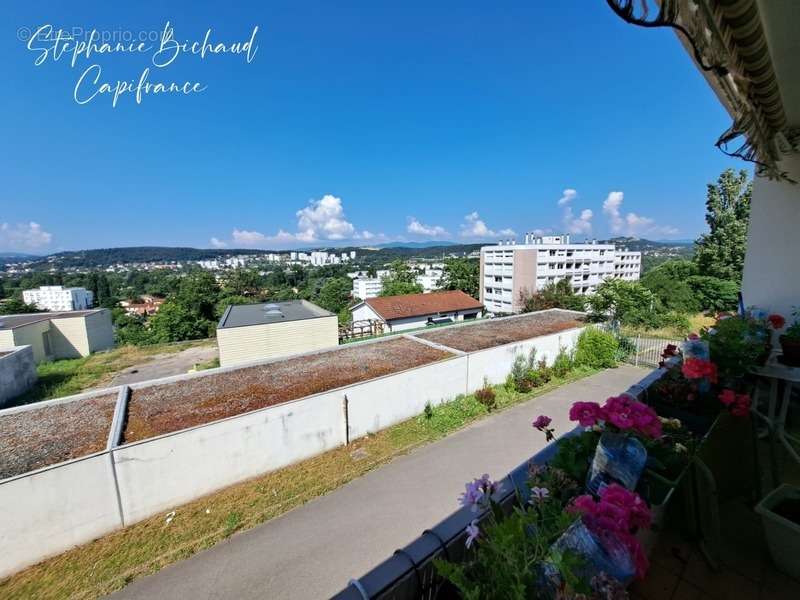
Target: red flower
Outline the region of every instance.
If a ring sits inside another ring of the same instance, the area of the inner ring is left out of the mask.
[[[712,383],[717,383],[717,368],[715,364],[706,360],[698,358],[687,358],[682,365],[682,374],[688,379],[699,379],[706,378]]]
[[[777,330],[783,328],[786,321],[784,317],[778,314],[771,314],[766,318],[769,322],[773,329]]]
[[[749,395],[745,394],[741,394],[736,396],[736,400],[730,411],[732,415],[739,417],[747,416],[749,413],[751,402]]]
[[[666,358],[667,357],[676,356],[677,354],[677,346],[674,344],[668,344],[664,350],[662,354],[662,357]]]
[[[719,395],[718,397],[721,403],[727,407],[730,406],[736,402],[736,395],[734,391],[730,389],[724,389]]]
[[[699,340],[700,338],[700,336],[696,333],[690,333],[687,337],[688,340]]]

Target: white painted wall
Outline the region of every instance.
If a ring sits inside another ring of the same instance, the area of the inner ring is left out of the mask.
[[[742,286],[743,298],[746,306],[753,306],[782,314],[791,322],[792,306],[800,306],[800,184],[772,180],[757,176],[754,181],[748,239]],[[785,160],[781,165],[790,178],[800,182],[800,156],[796,155]]]
[[[0,553],[0,577],[104,534],[192,500],[216,490],[327,451],[345,443],[344,397],[347,397],[351,440],[420,414],[428,401],[435,405],[482,386],[484,375],[493,383],[503,382],[513,362],[514,350],[527,352],[533,346],[551,362],[560,345],[574,344],[580,330],[576,329],[453,358],[197,427],[123,446],[102,454],[57,465],[0,482],[0,548],[13,548],[12,552]],[[50,402],[74,401],[93,393]]]
[[[102,453],[44,469],[0,482],[0,555],[0,578],[10,574],[24,567],[106,534],[121,527],[114,480],[109,454]]]
[[[427,402],[436,405],[466,392],[466,355],[457,357],[351,386],[341,391],[348,396],[349,409],[350,438],[354,439],[375,432],[422,413]]]
[[[583,328],[576,328],[549,335],[474,352],[467,355],[469,363],[468,370],[468,388],[470,393],[483,386],[485,376],[490,384],[499,384],[504,382],[509,373],[517,355],[521,354],[527,357],[533,347],[537,349],[537,361],[543,358],[551,365],[562,346],[568,351],[573,349]]]
[[[290,464],[342,445],[345,440],[342,400],[343,393],[331,392],[229,418],[225,420],[121,447],[113,452],[116,466],[125,523],[130,524],[163,510],[185,503],[210,492],[246,479]]]

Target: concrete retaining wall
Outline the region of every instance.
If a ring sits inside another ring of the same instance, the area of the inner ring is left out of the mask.
[[[496,385],[504,382],[512,367],[516,356],[521,355],[527,357],[535,347],[537,360],[544,358],[548,364],[552,364],[560,349],[564,348],[568,351],[573,349],[583,328],[574,328],[557,333],[474,352],[468,354],[468,391],[472,392],[483,387],[485,377],[490,384]]]
[[[102,453],[46,468],[0,482],[0,555],[0,577],[8,575],[22,568],[118,529],[122,526],[115,482],[109,453]]]
[[[350,441],[420,414],[427,402],[435,405],[482,386],[484,377],[494,384],[504,381],[516,354],[534,347],[551,362],[561,345],[570,349],[581,330],[577,329],[469,354],[460,353],[446,360],[173,433],[117,447],[112,443],[105,453],[57,465],[0,482],[0,543],[11,551],[0,554],[0,576],[7,575],[47,557],[235,483],[300,461],[344,444],[348,433]],[[68,401],[80,401],[82,394]],[[128,396],[120,392],[120,402]]]
[[[10,348],[0,348],[0,407],[2,407],[10,400],[26,392],[34,385],[38,377],[32,347],[27,345]]]

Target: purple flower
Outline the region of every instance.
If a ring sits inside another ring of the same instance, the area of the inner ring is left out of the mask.
[[[466,527],[465,531],[467,534],[465,544],[468,549],[480,535],[480,530],[477,523],[477,520],[472,520],[470,524]]]
[[[465,507],[470,507],[473,512],[477,512],[478,509],[488,505],[491,495],[500,490],[501,486],[492,481],[487,473],[469,483],[465,484],[465,491],[459,498],[460,504]]]
[[[542,430],[546,428],[551,424],[552,420],[550,417],[544,415],[540,415],[533,421],[532,426],[537,429]]]
[[[538,500],[540,501],[545,499],[549,497],[550,493],[548,489],[544,487],[540,487],[536,486],[531,489],[531,495],[532,499]]]
[[[472,512],[476,512],[484,494],[483,490],[481,488],[481,481],[477,479],[472,482],[465,485],[465,491],[459,498],[460,504],[465,507],[471,507]]]

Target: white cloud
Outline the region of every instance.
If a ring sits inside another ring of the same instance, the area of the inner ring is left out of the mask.
[[[257,231],[249,230],[242,230],[235,228],[232,233],[233,243],[238,246],[242,246],[246,247],[251,246],[256,246],[262,244],[267,240],[267,236]]]
[[[295,213],[298,218],[299,239],[306,238],[302,241],[311,241],[315,239],[339,240],[353,237],[355,230],[354,226],[344,218],[344,212],[341,199],[327,193],[322,199],[310,201],[308,206]]]
[[[609,228],[612,233],[635,237],[647,234],[668,235],[676,235],[679,231],[676,227],[665,225],[657,225],[654,219],[631,212],[623,215],[621,208],[624,198],[624,193],[620,191],[611,191],[603,204],[603,211],[609,222]]]
[[[51,242],[53,237],[51,233],[44,231],[38,223],[32,221],[27,223],[19,223],[13,226],[5,222],[0,225],[0,248],[6,248],[12,250],[32,250],[48,246]]]
[[[436,225],[426,225],[422,223],[414,217],[409,217],[408,219],[407,232],[415,235],[434,238],[447,236],[450,234],[443,227]]]
[[[379,240],[386,237],[382,234],[375,234],[366,230],[359,232],[345,217],[342,199],[326,193],[320,200],[310,200],[307,206],[295,212],[297,219],[297,231],[293,233],[281,229],[274,235],[266,235],[258,231],[234,228],[231,244],[242,247],[253,247],[271,245],[285,245],[301,243],[306,244],[328,240],[335,241],[350,239],[365,240]],[[213,237],[211,242],[214,247],[226,247],[229,243]]]
[[[578,195],[577,191],[571,188],[563,189],[562,196],[557,203],[559,207],[563,207],[563,211],[562,220],[564,228],[569,234],[590,234],[592,230],[592,222],[593,212],[589,209],[583,209],[577,218],[572,209],[571,203]]]
[[[549,234],[553,232],[552,228],[535,228],[531,233],[536,236],[541,236]]]
[[[504,229],[497,231],[491,230],[481,218],[477,212],[472,212],[464,217],[464,222],[461,226],[460,236],[467,238],[492,238],[502,236],[514,236],[515,232],[510,229]]]
[[[558,202],[558,206],[561,207],[570,203],[577,195],[577,190],[570,188],[566,188],[568,189],[563,190],[562,195]]]

